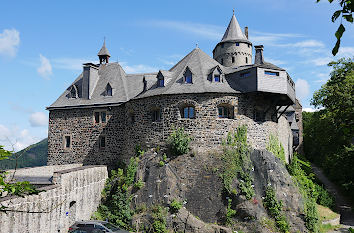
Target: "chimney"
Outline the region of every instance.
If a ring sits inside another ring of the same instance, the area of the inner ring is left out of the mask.
[[[245,33],[246,38],[248,39],[248,27],[245,27],[244,31]]]
[[[98,79],[98,67],[94,64],[90,63],[86,63],[84,64],[83,65],[83,70],[82,89],[82,98],[87,99],[91,99],[91,97],[93,93],[93,91],[97,83]]]
[[[264,64],[263,49],[264,46],[262,45],[256,45],[258,46],[254,46],[255,50],[256,50],[255,59],[255,64]]]

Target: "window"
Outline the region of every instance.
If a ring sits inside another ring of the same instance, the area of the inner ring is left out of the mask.
[[[224,48],[224,43],[222,43],[221,46],[221,48]]]
[[[106,123],[107,121],[107,115],[106,111],[97,111],[95,112],[94,113],[94,123],[97,124],[102,123]]]
[[[250,44],[248,44],[248,49],[250,46]]]
[[[153,122],[157,122],[161,121],[161,110],[159,109],[154,109],[152,112],[152,120]]]
[[[106,96],[112,96],[112,94],[113,94],[111,85],[108,83],[106,87]]]
[[[229,105],[220,105],[222,106],[218,106],[218,117],[220,118],[224,118],[233,119],[234,117],[234,113],[233,115],[234,110],[233,106]]]
[[[221,60],[221,64],[223,65],[223,57]]]
[[[67,136],[69,135],[65,136],[64,137],[64,148],[69,149],[67,148],[71,148],[71,136]]]
[[[70,90],[70,98],[77,98],[78,96],[77,89],[75,85],[72,85],[71,89]]]
[[[186,83],[190,83],[191,85],[192,81],[192,75],[191,71],[187,68],[186,72],[184,74],[184,82]]]
[[[279,72],[268,71],[264,71],[266,75],[279,76]]]
[[[164,77],[160,76],[159,75],[158,80],[157,86],[160,87],[164,87]]]
[[[236,62],[235,61],[235,57],[232,57],[232,63]]]
[[[182,108],[181,113],[181,117],[183,118],[187,118],[194,119],[195,117],[195,108],[192,106],[186,106]]]
[[[244,72],[246,73],[241,73],[240,76],[241,77],[243,78],[248,77],[250,76],[250,72]]]
[[[104,149],[106,146],[106,137],[104,136],[99,136],[99,147],[100,149]]]
[[[240,45],[239,42],[236,42],[236,46],[239,46]]]
[[[246,64],[248,64],[248,57],[246,57],[245,60]]]
[[[221,80],[220,79],[220,75],[214,75],[214,81],[216,82],[220,82]]]

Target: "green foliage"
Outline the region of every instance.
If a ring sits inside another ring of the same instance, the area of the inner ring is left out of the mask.
[[[6,155],[7,159],[3,158],[5,159],[0,163],[0,169],[15,169],[17,162],[17,168],[30,167],[39,166],[43,166],[47,164],[48,139],[43,139],[43,140],[24,149],[18,152],[14,153],[8,152],[11,153]]]
[[[159,161],[159,166],[162,167],[166,164],[165,163],[164,161]]]
[[[129,188],[133,185],[137,169],[138,163],[138,157],[132,157],[128,165],[125,170],[120,168],[117,170],[112,170],[109,178],[107,179],[105,187],[102,193],[102,198],[100,206],[98,208],[96,216],[100,216],[101,219],[108,219],[108,221],[122,228],[126,229],[130,229],[130,223],[132,216],[134,212],[130,209],[131,197],[129,190]],[[140,186],[140,184],[135,184],[136,186]]]
[[[305,204],[305,225],[307,229],[311,232],[318,232],[319,230],[319,219],[315,201],[313,199],[309,199]]]
[[[234,221],[233,223],[233,218],[236,214],[236,210],[232,209],[232,199],[228,199],[228,204],[226,213],[226,217],[225,221],[226,225],[230,226],[233,225]]]
[[[3,195],[3,194],[21,196],[33,194],[37,194],[41,191],[39,191],[32,185],[27,181],[21,182],[12,183],[8,183],[5,178],[6,178],[6,172],[2,171],[0,171],[0,197],[4,196]],[[0,161],[6,159],[10,157],[12,153],[11,152],[4,149],[3,150],[3,146],[0,146]],[[4,212],[9,211],[10,211],[7,207],[1,204],[0,205],[0,211]]]
[[[141,180],[140,179],[134,183],[133,187],[136,189],[142,189],[140,188],[144,187],[145,183]]]
[[[265,197],[263,203],[269,214],[275,221],[276,225],[281,232],[289,232],[289,228],[290,228],[289,224],[286,218],[282,213],[282,202],[277,200],[276,198],[274,189],[270,186],[269,185],[266,189]]]
[[[332,51],[333,56],[334,56],[338,53],[338,49],[339,49],[342,36],[345,30],[345,28],[342,23],[342,19],[344,19],[348,22],[353,23],[353,17],[352,13],[354,10],[354,1],[348,0],[338,0],[338,2],[341,7],[341,9],[334,12],[331,19],[333,23],[334,22],[338,19],[339,16],[341,16],[341,23],[337,30],[335,34],[337,41]],[[331,3],[335,0],[327,0]],[[318,3],[321,0],[317,0]]]
[[[277,136],[270,134],[269,141],[267,146],[266,149],[280,159],[285,163],[285,154],[284,149],[282,145],[278,139]]]
[[[170,212],[172,213],[176,213],[183,207],[183,203],[178,201],[174,199],[170,204],[169,206],[170,208]]]
[[[354,233],[354,229],[350,227],[348,230],[349,233]]]
[[[188,153],[190,149],[190,147],[189,145],[192,139],[191,138],[186,132],[185,134],[184,128],[177,128],[179,129],[174,129],[170,136],[168,137],[167,142],[169,144],[171,152],[174,156],[177,156]]]
[[[354,164],[354,144],[351,142],[354,137],[354,63],[353,58],[349,59],[341,59],[328,65],[333,68],[330,79],[313,95],[312,104],[319,108],[325,108],[317,112],[312,113],[304,112],[303,115],[304,137],[304,149],[306,157],[311,161],[322,167],[328,177],[346,191],[349,197],[354,197],[354,174],[352,171],[352,164]]]
[[[152,218],[153,220],[152,225],[152,229],[154,233],[167,233],[166,223],[167,209],[159,205],[156,205],[152,207]]]
[[[222,167],[221,177],[223,181],[224,187],[228,194],[232,195],[236,195],[237,191],[232,186],[233,181],[238,178],[240,182],[238,187],[242,194],[249,200],[255,195],[255,193],[252,185],[253,183],[253,177],[250,175],[252,167],[252,163],[250,159],[250,149],[247,143],[247,126],[240,126],[233,134],[229,133],[228,134],[226,139],[223,143],[224,147],[224,151],[222,157],[223,166]]]

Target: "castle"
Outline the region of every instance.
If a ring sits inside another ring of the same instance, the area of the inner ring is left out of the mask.
[[[301,115],[301,107],[292,108],[296,101],[295,86],[287,71],[263,60],[263,45],[255,46],[254,64],[252,53],[253,47],[248,38],[248,28],[242,31],[234,13],[222,39],[213,49],[213,58],[197,47],[169,70],[160,70],[156,73],[126,74],[120,64],[109,62],[110,54],[104,43],[98,54],[99,64],[87,63],[83,65],[83,71],[55,102],[47,108],[49,113],[48,152],[48,165],[77,163],[90,164],[114,164],[119,160],[125,160],[133,154],[136,145],[151,147],[162,146],[174,128],[183,127],[193,138],[193,149],[200,151],[218,147],[227,134],[238,126],[246,124],[248,128],[248,139],[253,148],[265,149],[271,134],[276,135],[284,147],[287,161],[291,158],[293,147],[299,144],[298,140],[299,128],[297,124]]]

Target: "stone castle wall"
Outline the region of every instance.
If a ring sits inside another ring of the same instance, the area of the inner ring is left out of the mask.
[[[10,209],[5,213],[0,211],[0,233],[50,233],[67,232],[69,227],[76,221],[84,219],[89,219],[100,203],[101,197],[101,193],[108,175],[106,166],[85,166],[54,172],[53,177],[53,184],[39,189],[43,191],[36,195],[30,195],[23,197],[8,197],[0,198],[0,203]],[[41,168],[46,171],[55,170],[57,166],[38,167],[36,171]],[[31,168],[26,169],[28,174],[31,174]]]
[[[265,148],[271,133],[280,137],[288,157],[287,147],[292,151],[292,145],[288,145],[288,134],[290,130],[289,126],[285,119],[277,123],[274,116],[275,106],[271,108],[271,101],[266,99],[262,94],[211,94],[188,94],[157,96],[141,99],[132,100],[120,106],[102,109],[54,110],[50,111],[48,164],[82,163],[87,164],[106,164],[111,165],[120,160],[127,160],[133,153],[136,145],[154,147],[158,145],[163,146],[174,127],[183,127],[193,138],[193,148],[199,150],[207,150],[214,147],[220,146],[227,133],[234,130],[239,126],[245,124],[248,129],[248,141],[254,148],[261,149]],[[234,115],[233,119],[218,118],[218,108],[219,104],[233,107]],[[180,109],[187,105],[195,107],[195,119],[186,119],[181,117]],[[107,123],[94,124],[94,111],[107,111]],[[268,111],[263,122],[254,121],[254,109]],[[63,137],[69,133],[72,137],[72,148],[64,149],[63,144]],[[162,115],[161,121],[152,122],[152,111],[160,108]],[[104,135],[106,139],[106,148],[99,150],[98,141],[100,135]]]

